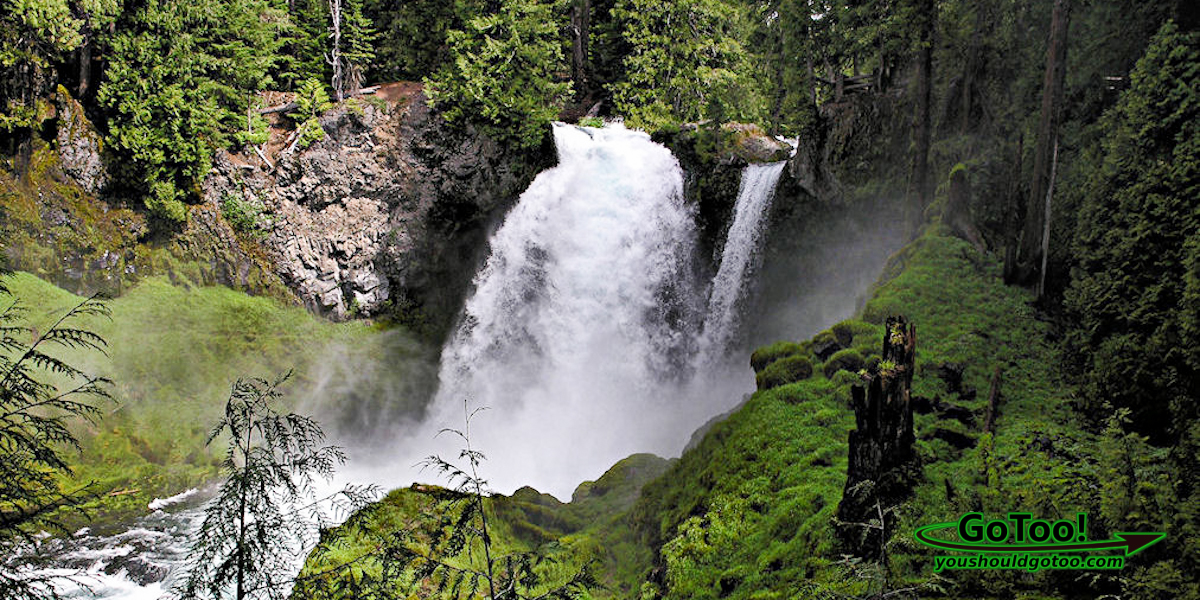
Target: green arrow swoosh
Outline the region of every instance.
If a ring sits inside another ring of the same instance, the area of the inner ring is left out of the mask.
[[[914,531],[914,536],[917,541],[930,547],[946,550],[1007,553],[1016,552],[1050,552],[1097,551],[1123,548],[1124,556],[1131,556],[1164,538],[1166,534],[1162,532],[1118,532],[1114,534],[1120,539],[1077,543],[990,544],[980,543],[952,542],[931,537],[928,532],[942,529],[953,528],[957,529],[958,522],[947,522],[924,526]]]

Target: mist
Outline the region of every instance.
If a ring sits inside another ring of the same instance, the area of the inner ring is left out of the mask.
[[[901,248],[907,240],[904,226],[894,218],[884,216],[894,214],[900,200],[882,197],[855,202],[853,206],[822,203],[810,198],[778,199],[763,254],[762,270],[755,280],[755,301],[746,316],[748,349],[781,340],[804,340],[840,321],[852,317],[861,309],[889,256]]]

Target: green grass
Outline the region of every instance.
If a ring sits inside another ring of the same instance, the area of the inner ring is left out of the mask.
[[[185,288],[175,286],[160,278],[148,278],[119,298],[109,301],[113,319],[90,318],[77,323],[100,333],[108,343],[108,355],[65,353],[64,357],[91,373],[112,378],[115,403],[102,406],[103,418],[96,424],[79,423],[76,429],[83,446],[82,454],[72,454],[76,474],[68,486],[96,480],[106,492],[128,492],[105,496],[93,506],[100,526],[145,511],[148,502],[200,484],[215,476],[219,452],[204,448],[205,437],[219,417],[233,380],[244,375],[272,378],[292,368],[296,373],[289,385],[294,403],[319,386],[333,355],[349,362],[395,361],[397,373],[403,373],[404,360],[418,360],[420,351],[402,335],[387,335],[365,322],[334,324],[298,308],[222,287]],[[27,309],[27,321],[41,329],[83,299],[29,274],[19,272],[6,280],[11,292]],[[336,403],[317,398],[305,403],[304,411]]]

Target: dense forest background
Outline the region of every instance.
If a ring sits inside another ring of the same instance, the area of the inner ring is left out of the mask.
[[[477,127],[519,153],[545,145],[551,120],[619,116],[630,126],[669,136],[686,124],[754,123],[770,133],[794,137],[836,168],[848,194],[895,197],[894,208],[880,215],[913,234],[934,220],[1001,264],[1004,282],[1029,292],[1063,387],[1059,392],[1096,446],[1074,451],[1094,457],[1092,479],[1112,488],[1102,509],[1108,531],[1166,528],[1170,536],[1135,582],[1092,582],[1096,589],[1148,597],[1200,597],[1200,186],[1200,10],[1188,0],[800,0],[667,2],[662,0],[421,0],[393,3],[376,0],[193,0],[4,0],[0,18],[0,147],[11,175],[27,173],[31,149],[53,124],[51,94],[65,94],[80,101],[117,169],[103,194],[108,203],[150,216],[146,237],[169,237],[186,221],[218,149],[253,148],[266,142],[265,91],[294,92],[297,124],[368,85],[401,80],[423,82],[430,101],[450,122]],[[981,577],[974,589],[1003,595],[1005,586]]]

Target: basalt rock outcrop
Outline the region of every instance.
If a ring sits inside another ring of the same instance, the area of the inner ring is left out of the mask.
[[[487,227],[512,203],[538,172],[554,162],[551,146],[518,154],[468,127],[452,126],[429,107],[418,85],[394,84],[385,87],[382,100],[354,99],[328,111],[319,119],[326,137],[305,150],[286,148],[287,139],[265,155],[270,163],[255,155],[222,157],[205,186],[205,202],[217,205],[232,199],[261,209],[262,243],[276,264],[278,273],[310,309],[336,319],[389,312],[441,333],[450,326],[486,246]]]
[[[62,171],[81,188],[89,194],[97,194],[108,184],[109,176],[102,158],[102,144],[100,136],[84,113],[84,108],[60,85],[54,97],[57,123],[56,140],[60,157]]]

